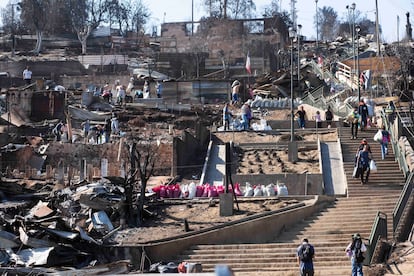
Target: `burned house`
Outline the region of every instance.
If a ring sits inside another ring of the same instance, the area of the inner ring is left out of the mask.
[[[151,39],[159,44],[159,52],[155,54],[161,59],[167,52],[170,56],[191,53],[192,57],[196,56],[196,61],[200,63],[200,67],[205,69],[202,73],[206,73],[221,69],[231,71],[236,74],[245,74],[245,69],[246,55],[250,56],[252,67],[257,75],[277,68],[278,51],[285,48],[286,44],[286,32],[287,28],[276,18],[262,18],[258,19],[228,20],[229,19],[208,19],[196,22],[185,22],[163,23],[161,27],[161,36]],[[194,76],[195,69],[193,72],[188,72],[187,76]]]

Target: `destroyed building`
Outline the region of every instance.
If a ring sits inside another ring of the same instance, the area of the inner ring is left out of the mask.
[[[314,96],[316,104],[324,101],[317,97],[321,87],[322,94],[329,95],[331,84],[327,69],[333,62],[318,63],[314,60],[312,43],[303,42],[305,62],[295,56],[293,75],[289,71],[291,51],[297,50],[286,42],[286,29],[273,25],[273,19],[254,19],[250,20],[210,20],[195,22],[163,23],[160,37],[146,38],[146,57],[141,60],[134,59],[140,66],[129,68],[132,63],[126,54],[76,56],[76,61],[60,60],[52,62],[20,60],[1,63],[1,70],[10,72],[12,90],[8,89],[3,100],[2,131],[2,191],[5,197],[1,207],[4,227],[1,233],[2,248],[6,248],[4,263],[17,265],[22,272],[33,271],[45,272],[44,267],[68,267],[100,269],[96,264],[104,264],[104,270],[112,266],[120,273],[128,270],[129,261],[122,261],[108,265],[111,261],[126,258],[120,251],[112,250],[112,235],[127,226],[121,205],[126,201],[126,180],[131,173],[130,154],[130,141],[151,142],[161,152],[154,174],[164,176],[161,180],[154,180],[158,185],[173,184],[181,174],[196,181],[200,180],[211,135],[221,123],[221,104],[229,99],[231,81],[236,78],[254,86],[254,96],[261,96],[250,103],[258,115],[264,114],[266,109],[287,110],[292,80],[296,106]],[[166,76],[166,83],[162,99],[137,99],[122,106],[111,106],[97,93],[108,81],[112,86],[118,80],[126,85],[133,76],[137,89],[142,87],[142,79],[156,79],[158,70]],[[95,125],[102,125],[115,114],[118,119],[121,131],[110,136],[111,143],[99,143],[93,139],[85,143],[81,125],[88,119]],[[321,194],[324,190],[319,186],[323,173],[292,175],[287,176],[286,167],[280,179],[289,179],[288,187],[290,192],[301,194]],[[396,71],[398,64],[393,58],[379,61],[360,55],[361,70],[377,70],[374,76],[381,76],[380,70]],[[351,74],[354,60],[348,59],[339,64],[337,72],[342,73],[352,85],[337,88],[352,94],[358,78]],[[21,70],[27,64],[33,67],[35,83],[29,86],[19,85]],[[61,120],[67,124],[66,137],[62,143],[56,141],[51,129]],[[251,170],[243,176],[237,175],[236,179],[265,182],[276,180]],[[254,158],[241,165],[248,167],[256,160],[261,160],[254,145],[239,147]],[[347,116],[347,106],[334,99],[330,102],[338,118]],[[269,122],[269,127],[289,129],[289,117],[276,122]],[[42,82],[42,77],[64,86],[65,91],[55,91],[51,83]],[[253,74],[248,76],[245,67],[247,54],[250,55]],[[112,39],[119,49],[128,45],[128,40]],[[176,194],[180,192],[174,184],[162,192]],[[342,54],[349,47],[344,41],[343,45],[334,44]],[[294,181],[307,184],[300,187],[289,187]],[[317,143],[302,146],[316,151]],[[341,56],[333,54],[331,61],[342,61]],[[308,158],[314,164],[318,158],[311,154]],[[152,200],[158,195],[149,191],[148,198]],[[263,155],[272,156],[275,152],[264,150]],[[243,100],[249,95],[243,90]]]

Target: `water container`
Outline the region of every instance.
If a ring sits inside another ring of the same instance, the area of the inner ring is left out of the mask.
[[[277,189],[279,197],[280,196],[287,196],[288,194],[288,190],[285,184],[281,183],[279,184],[277,184]]]
[[[252,195],[256,197],[263,196],[263,193],[261,185],[257,185],[254,189],[254,194]]]
[[[196,186],[194,182],[191,182],[188,186],[188,198],[191,199],[195,197],[196,196],[196,192],[197,190]]]
[[[266,187],[266,195],[269,196],[275,196],[276,192],[275,194],[275,187],[273,183],[269,184]]]

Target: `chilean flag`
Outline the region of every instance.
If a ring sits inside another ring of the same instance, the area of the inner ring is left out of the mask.
[[[246,60],[246,64],[245,67],[248,73],[251,74],[251,66],[249,53],[248,52]]]

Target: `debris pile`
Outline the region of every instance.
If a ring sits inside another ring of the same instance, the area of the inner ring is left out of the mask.
[[[57,184],[39,180],[11,179],[2,178],[0,187],[1,197],[0,209],[2,226],[0,232],[1,272],[6,272],[10,270],[20,270],[23,274],[29,272],[28,268],[36,268],[36,271],[51,272],[53,267],[77,269],[86,268],[95,270],[97,265],[106,264],[102,271],[108,270],[111,262],[115,261],[108,251],[101,248],[111,245],[110,237],[123,226],[120,221],[122,216],[121,207],[125,199],[124,188],[105,179],[94,183],[82,183],[68,187],[61,187]],[[128,262],[120,262],[116,265],[118,273],[128,268]]]

